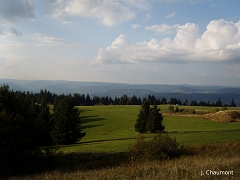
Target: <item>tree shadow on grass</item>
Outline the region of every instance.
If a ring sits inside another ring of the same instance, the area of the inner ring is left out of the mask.
[[[88,128],[94,128],[92,127],[103,126],[98,124],[97,125],[93,124],[92,126],[90,123],[90,125],[87,123],[102,121],[106,119],[99,117],[99,115],[94,115],[96,116],[83,116],[81,117],[81,121],[83,129]]]
[[[57,163],[57,167],[54,167],[57,169],[61,171],[66,172],[66,170],[69,172],[73,172],[77,170],[84,171],[98,169],[100,169],[108,167],[115,167],[128,162],[128,158],[126,154],[127,153],[120,152],[122,153],[117,153],[97,152],[74,152],[70,153],[60,154],[56,159]]]
[[[127,154],[123,152],[119,153],[94,152],[72,152],[68,153],[58,153],[53,156],[47,158],[50,158],[48,162],[49,163],[39,161],[37,166],[36,167],[32,167],[32,171],[24,171],[17,173],[10,174],[6,174],[5,177],[8,178],[14,177],[14,179],[24,179],[24,177],[35,174],[40,174],[49,173],[57,171],[65,173],[70,173],[78,171],[85,171],[94,170],[112,167],[116,167],[123,164],[128,164],[128,158]],[[33,166],[35,166],[34,163]]]
[[[77,142],[73,144],[65,145],[61,145],[61,147],[71,147],[83,145],[92,143],[107,142],[115,141],[128,140],[136,140],[136,137],[131,137],[127,138],[122,138],[108,139],[94,140],[82,142]]]

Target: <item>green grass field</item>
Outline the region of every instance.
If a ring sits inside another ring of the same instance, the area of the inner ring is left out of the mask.
[[[129,146],[134,145],[138,134],[134,130],[134,125],[141,106],[81,106],[77,108],[81,110],[82,123],[86,136],[78,143],[59,147],[63,153],[56,154],[53,169],[50,169],[20,176],[11,177],[10,180],[17,180],[21,179],[26,180],[36,180],[49,179],[47,180],[66,179],[110,179],[184,179],[239,179],[240,158],[239,154],[240,150],[240,141],[235,141],[240,135],[240,122],[228,122],[230,123],[217,122],[201,118],[201,115],[179,116],[168,114],[165,116],[163,122],[169,135],[176,138],[184,147],[180,158],[163,160],[136,162],[131,163],[127,153],[117,153],[120,152],[126,152]],[[234,175],[228,176],[201,176],[201,171],[211,170],[221,170],[234,172]],[[214,111],[215,108],[199,107],[183,107],[185,108]],[[161,106],[162,111],[167,111],[169,105]],[[154,136],[153,134],[145,134],[146,138],[150,138]]]
[[[133,145],[138,134],[134,129],[135,122],[141,106],[81,106],[77,108],[81,110],[82,123],[86,136],[78,143],[66,146],[61,146],[59,150],[70,152],[78,151],[103,152],[124,152],[129,146]],[[232,141],[240,137],[240,122],[222,123],[207,120],[202,118],[173,116],[165,116],[163,122],[165,129],[171,136],[176,138],[178,142],[185,146],[189,146],[203,144],[224,142],[228,141]],[[201,110],[214,110],[214,107],[184,107],[187,108],[191,108]],[[169,105],[160,106],[162,111],[166,111]],[[145,134],[146,139],[153,136],[152,134]]]

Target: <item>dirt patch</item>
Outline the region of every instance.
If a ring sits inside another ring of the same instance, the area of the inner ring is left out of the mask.
[[[225,111],[221,111],[213,113],[211,113],[203,115],[204,118],[219,122],[233,122],[240,121],[240,111],[232,110],[227,110]]]

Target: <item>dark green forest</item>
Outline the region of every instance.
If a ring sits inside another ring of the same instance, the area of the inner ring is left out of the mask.
[[[41,103],[37,103],[33,100],[35,95],[22,92],[17,92],[11,91],[7,85],[0,86],[0,145],[0,168],[1,170],[0,177],[3,177],[8,174],[17,174],[23,172],[32,172],[38,169],[49,167],[49,163],[54,162],[50,159],[56,152],[55,145],[68,144],[79,141],[85,134],[81,128],[81,122],[79,109],[75,108],[70,97],[69,96],[65,96],[56,100],[53,109],[54,113],[50,115],[50,110],[47,101],[46,93],[38,99]]]
[[[223,106],[236,107],[236,105],[234,101],[234,99],[229,99],[229,104],[224,104],[221,102],[221,98],[216,99],[215,104],[214,102],[210,103],[209,101],[201,101],[197,102],[196,100],[187,101],[189,100],[187,99],[182,100],[178,98],[172,97],[168,99],[164,97],[160,98],[155,97],[155,96],[150,94],[147,96],[143,98],[138,97],[134,95],[130,97],[131,96],[124,95],[120,97],[116,97],[114,98],[107,96],[100,97],[96,96],[90,97],[90,95],[88,94],[72,93],[74,94],[58,94],[52,93],[45,89],[46,90],[40,90],[40,92],[39,93],[35,93],[27,91],[20,92],[22,91],[15,91],[18,93],[24,98],[28,98],[29,99],[33,102],[39,104],[41,104],[43,98],[45,99],[47,104],[52,104],[56,103],[59,99],[61,100],[66,97],[68,97],[71,99],[74,106],[84,106],[105,105],[141,105],[143,101],[149,101],[147,102],[151,105],[156,104],[156,105],[167,104],[177,105],[204,106],[222,107]]]

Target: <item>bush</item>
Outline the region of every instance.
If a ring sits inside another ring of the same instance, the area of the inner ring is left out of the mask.
[[[169,106],[168,109],[170,112],[174,112],[174,106]]]
[[[164,135],[160,133],[159,133],[154,136],[154,138],[148,141],[145,141],[143,136],[139,136],[136,141],[135,145],[129,148],[128,155],[129,153],[131,163],[133,163],[136,161],[156,160],[172,159],[180,156],[182,152],[183,147],[177,142],[175,138],[172,138],[168,135]]]

